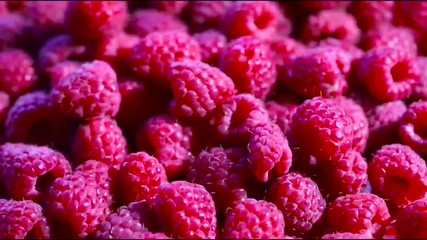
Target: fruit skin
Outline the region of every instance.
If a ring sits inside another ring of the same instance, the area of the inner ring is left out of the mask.
[[[419,154],[423,155],[427,154],[427,144],[424,136],[422,131],[423,131],[424,122],[427,120],[427,101],[418,101],[410,104],[407,110],[403,115],[400,121],[400,125],[399,132],[402,142],[410,147]]]
[[[427,196],[427,167],[425,161],[408,146],[400,144],[383,145],[373,156],[368,166],[368,171],[369,181],[372,188],[372,192],[386,199],[396,206],[403,207],[416,200]]]
[[[159,193],[156,197],[155,209],[157,218],[163,220],[159,223],[166,235],[169,235],[174,238],[193,238],[214,239],[217,234],[217,222],[214,202],[211,196],[204,187],[198,184],[186,182],[187,181],[176,181],[169,183],[165,183],[161,185]]]
[[[416,239],[420,239],[427,238],[427,234],[426,229],[419,226],[425,226],[427,223],[427,198],[423,198],[413,202],[402,210],[402,211],[399,215],[396,220],[396,225],[397,235],[399,238]]]
[[[283,219],[283,215],[274,204],[262,200],[258,200],[251,198],[245,200],[233,208],[227,213],[221,238],[243,239],[264,238],[271,239],[280,238],[284,236],[285,223]]]

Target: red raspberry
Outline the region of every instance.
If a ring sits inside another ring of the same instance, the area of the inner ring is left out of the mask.
[[[7,14],[0,14],[0,32],[2,33],[0,36],[0,50],[4,50],[9,48],[13,48],[24,47],[24,42],[26,33],[26,29],[28,26],[28,22],[23,15],[15,13],[9,13]]]
[[[374,29],[379,26],[383,24],[391,24],[393,16],[393,12],[394,2],[392,1],[352,1],[350,7],[349,5],[348,11],[353,15],[357,22],[357,24],[362,30],[366,31],[370,29]]]
[[[380,104],[374,99],[360,86],[355,85],[357,86],[353,86],[346,92],[345,96],[351,99],[357,103],[358,105],[362,107],[365,112],[369,111],[369,110],[374,108],[378,105]]]
[[[0,162],[1,180],[6,190],[13,199],[21,200],[22,199],[40,200],[41,195],[47,190],[54,180],[62,177],[71,171],[71,167],[68,161],[61,153],[44,146],[38,146],[19,143],[6,143],[0,146]]]
[[[343,11],[339,10],[323,10],[318,13],[314,15],[309,16],[306,24],[303,28],[301,35],[302,40],[305,42],[314,41],[318,41],[329,37],[333,37],[343,41],[346,41],[350,43],[358,43],[360,36],[360,30],[357,25],[355,18],[351,15]],[[338,22],[337,19],[341,19]]]
[[[279,79],[284,86],[288,87],[297,93],[307,98],[312,98],[316,96],[330,97],[333,96],[341,95],[348,89],[348,85],[346,81],[346,77],[349,73],[352,59],[348,53],[335,47],[317,47],[315,48],[307,49],[303,54],[297,55],[286,60],[282,66],[278,68],[279,74]]]
[[[292,153],[287,140],[279,127],[275,123],[265,122],[257,125],[251,129],[251,135],[248,146],[249,153],[248,160],[250,163],[252,172],[258,181],[262,182],[266,182],[270,179],[273,179],[287,173],[291,167],[292,161]]]
[[[361,106],[351,99],[343,96],[339,96],[333,99],[338,105],[340,107],[344,110],[345,114],[349,116],[352,120],[353,124],[353,137],[352,148],[362,153],[363,153],[366,147],[367,142],[369,134],[369,125],[368,120],[364,111]]]
[[[351,4],[351,1],[298,1],[299,4],[306,10],[310,12],[319,12],[323,10],[336,9],[343,9],[347,7]]]
[[[249,35],[262,39],[267,39],[275,35],[278,29],[278,21],[280,14],[280,9],[278,4],[270,1],[238,1],[232,3],[225,12],[222,18],[220,26],[225,34],[229,39],[234,39]]]
[[[329,205],[326,214],[326,221],[330,232],[339,232],[362,233],[366,231],[370,232],[375,237],[380,237],[382,233],[389,222],[390,216],[387,206],[383,199],[373,194],[365,193],[358,193],[339,197]]]
[[[425,161],[409,147],[401,144],[392,144],[390,145],[385,145],[374,154],[368,166],[368,174],[373,193],[377,194],[385,199],[387,199],[392,203],[398,207],[405,206],[414,201],[423,197],[427,196],[427,169]]]
[[[292,118],[293,114],[295,113],[298,106],[298,104],[296,103],[285,103],[274,101],[269,101],[265,103],[265,106],[269,114],[269,117],[272,122],[277,124],[285,135],[286,136],[287,136],[290,130],[290,125]]]
[[[121,164],[118,175],[119,179],[119,196],[123,203],[126,204],[137,201],[145,200],[153,206],[156,195],[158,194],[159,188],[162,183],[167,181],[167,178],[164,167],[160,164],[158,160],[144,152],[130,153]],[[126,186],[126,188],[122,188],[122,186]]]
[[[399,100],[391,102],[378,105],[372,108],[365,113],[368,119],[369,127],[369,135],[366,153],[371,153],[375,151],[384,145],[394,143],[400,142],[399,131],[399,123],[402,116],[406,112],[407,108],[404,102]]]
[[[199,32],[204,30],[211,29],[215,29],[220,27],[221,19],[226,11],[227,11],[228,7],[232,5],[232,1],[191,1],[189,4],[189,25],[193,31]]]
[[[399,25],[402,24],[409,27],[419,30],[424,31],[427,29],[427,16],[424,11],[427,9],[427,3],[423,1],[396,1],[395,4],[396,13],[394,14],[395,20]],[[398,21],[404,21],[401,23]]]
[[[0,133],[3,133],[5,122],[6,119],[10,108],[11,106],[11,100],[8,94],[2,91],[0,91]]]
[[[45,145],[52,146],[61,149],[67,145],[63,142],[69,135],[71,128],[71,124],[69,120],[56,109],[53,106],[49,95],[42,91],[36,91],[22,95],[18,98],[8,112],[5,124],[5,136],[8,141],[34,144],[42,146]]]
[[[84,64],[81,67],[71,74],[60,80],[60,82],[53,88],[51,93],[54,106],[63,112],[74,118],[81,119],[87,119],[93,117],[106,115],[107,116],[115,116],[119,109],[121,97],[118,87],[117,77],[115,72],[107,62],[95,60],[93,62]]]
[[[29,91],[36,83],[37,79],[33,65],[33,61],[32,57],[25,52],[21,50],[17,49],[8,49],[0,52],[0,90],[7,92],[13,99]]]
[[[315,98],[307,100],[298,107],[292,119],[291,126],[291,133],[297,144],[301,149],[303,151],[314,156],[320,160],[328,160],[334,155],[347,152],[352,146],[354,135],[353,133],[354,125],[350,116],[346,114],[344,110],[333,100],[320,97],[315,97]]]
[[[216,30],[210,29],[205,31],[197,33],[193,35],[194,39],[199,43],[201,50],[201,61],[202,61],[213,66],[218,66],[220,55],[223,50],[227,44],[227,38],[220,32]],[[205,3],[211,3],[209,2],[202,2]]]
[[[412,92],[411,99],[413,101],[423,100],[427,100],[427,57],[422,56],[418,56],[416,61],[419,66],[420,72],[420,80],[416,85]]]
[[[129,21],[127,28],[129,32],[139,36],[140,37],[144,37],[150,33],[157,31],[177,30],[178,31],[187,32],[188,30],[186,25],[180,20],[176,17],[159,10],[151,9],[140,9],[135,11]]]
[[[383,234],[382,239],[397,239],[397,233],[396,224],[396,220],[394,219],[390,221],[390,223],[386,227],[384,231],[384,236]]]
[[[181,1],[183,0],[176,1],[172,1],[166,0],[168,1],[160,0],[157,0],[153,1],[148,1],[149,8],[150,7],[165,12],[172,15],[180,15],[189,3],[189,1]]]
[[[410,147],[419,154],[423,155],[427,153],[427,141],[424,132],[424,126],[426,121],[427,113],[427,101],[419,101],[411,104],[403,115],[401,119],[400,127],[399,132],[402,142]]]
[[[233,148],[225,149],[218,147],[213,147],[200,153],[190,164],[186,179],[187,181],[199,184],[205,187],[207,191],[211,194],[216,206],[216,210],[219,215],[225,214],[228,208],[234,206],[234,204],[247,198],[247,193],[245,189],[247,186],[247,169],[241,163],[242,160],[246,161],[247,157],[245,151],[240,148]]]
[[[0,199],[0,238],[5,239],[32,239],[30,238],[45,239],[50,238],[50,230],[46,223],[46,219],[43,215],[41,206],[29,200],[18,201],[12,200]]]
[[[284,65],[285,59],[289,58],[302,53],[305,51],[305,47],[303,44],[296,40],[290,37],[284,36],[277,36],[270,40],[269,39],[270,46],[270,50],[272,51],[275,62],[277,67],[281,67]]]
[[[423,239],[427,238],[427,232],[425,227],[421,227],[427,225],[427,198],[423,198],[413,202],[402,210],[401,214],[397,217],[396,222],[396,227],[398,238],[407,239]]]
[[[124,29],[128,16],[127,3],[123,1],[74,1],[68,3],[67,9],[65,13],[65,21],[64,23],[68,30],[75,40],[82,42],[89,42],[106,37],[110,37]]]
[[[244,36],[236,39],[230,42],[226,48],[222,52],[219,62],[219,67],[233,80],[236,85],[236,87],[240,93],[250,93],[258,98],[263,99],[268,95],[276,81],[277,75],[276,66],[272,55],[269,50],[269,46],[260,40],[252,36]]]
[[[330,37],[327,38],[319,41],[313,41],[306,44],[308,45],[306,46],[315,48],[318,47],[334,47],[343,50],[349,54],[352,60],[352,63],[361,58],[364,53],[365,52],[353,44],[346,41],[340,40],[336,38]]]
[[[325,234],[321,239],[374,239],[372,235],[369,231],[366,231],[362,233],[356,233],[346,232]]]
[[[197,61],[201,59],[200,54],[200,47],[196,40],[186,33],[181,31],[160,31],[158,32],[153,32],[142,38],[138,44],[134,47],[130,56],[130,64],[134,73],[145,80],[152,82],[163,87],[168,87],[167,75],[169,71],[170,64],[174,62],[186,60],[192,60]]]
[[[206,119],[211,117],[216,107],[226,101],[234,95],[236,91],[233,81],[224,73],[219,69],[198,61],[183,61],[181,62],[173,63],[170,68],[168,78],[174,97],[172,104],[172,112],[177,118],[181,118],[189,120],[193,120]]]
[[[295,172],[291,172],[278,178],[269,185],[266,195],[266,200],[274,203],[283,214],[285,222],[285,233],[293,235],[299,235],[303,234],[311,229],[315,223],[319,221],[326,207],[326,203],[319,190],[317,185],[314,181]]]
[[[284,234],[285,223],[283,218],[283,214],[277,208],[274,204],[261,200],[249,198],[234,207],[227,213],[221,238],[232,239],[255,239],[253,238],[269,239],[282,238]]]
[[[126,140],[122,133],[121,129],[117,125],[116,121],[108,117],[95,117],[80,125],[73,140],[73,159],[75,164],[79,164],[91,159],[103,162],[109,166],[118,169],[120,165],[126,156],[127,152],[127,147]]]
[[[414,57],[409,52],[393,48],[375,48],[365,53],[365,55],[360,59],[357,70],[357,79],[365,85],[372,96],[378,100],[384,102],[402,99],[409,97],[413,89],[420,78],[420,74],[418,66]]]
[[[48,78],[50,82],[50,88],[54,88],[59,82],[61,79],[77,70],[82,65],[78,62],[65,60],[67,61],[60,62],[47,69],[46,73]]]
[[[86,176],[94,179],[100,187],[110,192],[112,188],[111,187],[112,181],[110,169],[108,165],[99,161],[93,160],[89,160],[79,165],[75,168],[74,173],[78,172]]]
[[[141,151],[145,151],[157,158],[164,167],[169,180],[174,179],[185,174],[191,155],[190,147],[192,136],[191,129],[183,126],[175,119],[167,115],[158,115],[148,119],[136,134],[137,149]]]
[[[216,237],[217,227],[217,222],[214,202],[208,191],[201,185],[184,181],[177,181],[170,183],[165,183],[160,186],[160,191],[156,198],[155,210],[157,218],[161,219],[160,223],[166,234],[174,238],[192,238],[213,239]]]

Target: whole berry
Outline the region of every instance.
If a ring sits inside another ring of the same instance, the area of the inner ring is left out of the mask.
[[[399,132],[402,142],[418,153],[423,155],[427,153],[427,142],[424,133],[423,134],[424,123],[427,119],[427,101],[418,101],[410,104],[408,108],[401,118]]]
[[[402,210],[398,216],[396,220],[396,224],[397,236],[400,238],[405,238],[420,239],[427,238],[427,232],[425,228],[419,226],[425,226],[427,223],[427,198],[423,198],[413,202]]]
[[[221,19],[225,13],[227,11],[228,7],[232,5],[232,1],[189,1],[189,25],[192,30],[198,32],[205,30],[219,28],[221,23]]]
[[[223,50],[227,44],[227,39],[225,35],[218,31],[212,29],[208,29],[208,30],[194,34],[193,36],[195,40],[199,43],[201,50],[201,61],[206,63],[212,66],[217,67],[219,63],[219,59],[221,54]],[[204,0],[203,3],[207,3]]]
[[[271,51],[276,64],[276,67],[279,68],[285,63],[287,58],[303,53],[306,49],[306,47],[300,42],[293,38],[286,36],[276,36],[271,39],[269,39],[270,51]]]

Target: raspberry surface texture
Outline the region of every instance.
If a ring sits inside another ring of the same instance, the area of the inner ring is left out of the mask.
[[[399,131],[401,139],[403,143],[409,146],[418,153],[424,155],[427,153],[427,141],[424,135],[425,124],[427,116],[427,101],[419,101],[411,104],[403,115],[401,119],[400,127]]]

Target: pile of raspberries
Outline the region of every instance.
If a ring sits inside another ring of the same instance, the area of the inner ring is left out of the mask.
[[[0,239],[48,238],[109,239],[382,239],[427,238],[427,51],[427,1],[21,1],[0,1]]]

